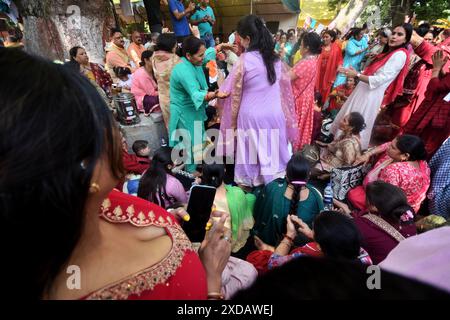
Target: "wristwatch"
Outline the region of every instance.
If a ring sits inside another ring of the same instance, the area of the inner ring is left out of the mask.
[[[356,76],[359,80],[359,77],[360,79],[361,73],[358,72]]]

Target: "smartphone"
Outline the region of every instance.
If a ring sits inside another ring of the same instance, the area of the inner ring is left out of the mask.
[[[202,242],[205,236],[206,231],[205,227],[210,217],[213,204],[216,192],[216,188],[210,186],[200,185],[193,185],[190,190],[190,194],[188,202],[187,211],[190,216],[190,221],[184,222],[182,226],[186,234],[191,242]]]

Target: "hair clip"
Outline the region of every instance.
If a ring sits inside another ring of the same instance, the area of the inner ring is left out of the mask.
[[[296,185],[306,185],[306,182],[304,181],[292,181],[291,184]]]
[[[86,165],[85,165],[84,161],[85,160],[81,161],[80,165],[83,170],[85,170],[86,169]]]

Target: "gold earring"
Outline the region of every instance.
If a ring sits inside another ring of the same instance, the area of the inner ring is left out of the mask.
[[[89,193],[93,194],[98,192],[100,191],[100,187],[99,184],[95,183],[91,183],[89,190]]]

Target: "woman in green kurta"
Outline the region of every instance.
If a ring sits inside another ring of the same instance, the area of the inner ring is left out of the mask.
[[[272,246],[278,245],[279,241],[283,239],[283,235],[286,231],[286,221],[287,217],[290,213],[295,214],[311,227],[315,216],[323,210],[324,206],[321,194],[313,187],[307,184],[309,173],[309,164],[300,154],[294,154],[288,163],[286,173],[286,178],[282,179],[277,179],[266,185],[257,198],[254,209],[254,215],[255,223],[252,233],[260,238],[265,243]]]
[[[227,94],[216,92],[208,92],[208,88],[205,76],[202,67],[205,51],[206,49],[203,41],[194,37],[188,37],[183,44],[183,55],[182,62],[175,66],[172,72],[170,82],[170,115],[169,128],[169,146],[176,147],[182,149],[186,154],[185,156],[186,170],[192,173],[196,168],[194,161],[201,164],[201,157],[204,141],[204,121],[207,119],[205,110],[209,101],[216,98],[225,98]],[[180,142],[180,135],[189,141],[184,140]],[[175,131],[183,128],[185,131]],[[188,138],[184,135],[189,133]]]

